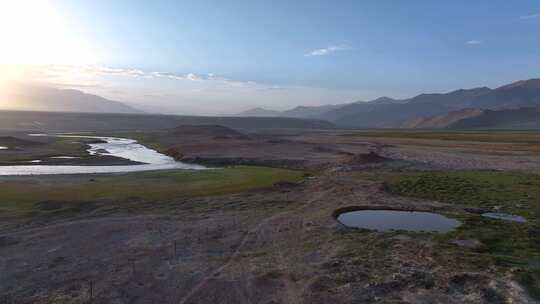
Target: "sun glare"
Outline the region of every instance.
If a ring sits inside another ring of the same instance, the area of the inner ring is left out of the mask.
[[[53,2],[45,1],[18,1],[1,0],[0,5],[0,64],[90,64],[95,62],[95,56],[86,43],[80,39],[80,35],[72,31],[72,27],[67,24],[60,11]]]

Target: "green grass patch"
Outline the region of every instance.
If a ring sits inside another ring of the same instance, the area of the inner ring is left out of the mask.
[[[486,171],[480,170],[461,170],[459,171],[430,171],[424,172],[402,173],[388,178],[387,187],[391,192],[406,196],[439,201],[447,203],[486,208],[500,207],[503,211],[522,215],[533,221],[540,219],[540,175],[517,172]]]
[[[77,202],[84,202],[102,200],[116,200],[121,201],[135,199],[147,201],[164,202],[182,198],[227,194],[268,187],[282,181],[293,182],[299,181],[305,174],[301,171],[260,167],[247,167],[240,166],[198,171],[178,170],[143,172],[118,175],[57,175],[34,177],[0,177],[0,216],[6,216],[39,211],[48,212],[40,203],[50,201],[73,202],[69,207],[75,207]]]
[[[531,294],[535,299],[540,299],[540,270],[536,269],[532,270],[525,271],[517,275],[518,279],[518,280]]]
[[[507,143],[515,143],[540,144],[540,132],[536,131],[519,131],[503,130],[483,131],[475,130],[467,131],[415,130],[368,130],[364,131],[357,131],[346,134],[352,136],[391,138],[414,139],[437,140],[463,141]]]
[[[448,203],[473,207],[488,208],[498,207],[503,212],[524,216],[528,221],[524,223],[513,222],[486,218],[479,215],[464,213],[458,217],[464,224],[451,233],[435,236],[440,251],[446,254],[454,254],[462,256],[464,262],[468,262],[473,267],[484,269],[489,266],[495,266],[502,271],[517,268],[522,270],[517,276],[522,283],[529,288],[532,294],[540,295],[540,271],[530,266],[530,261],[540,261],[540,175],[516,172],[465,170],[467,171],[442,171],[402,173],[388,177],[387,188],[390,192],[411,197],[433,200]],[[486,246],[473,249],[460,248],[450,243],[454,239],[477,239]]]
[[[15,150],[3,150],[0,154],[0,162],[27,161],[40,159],[42,160],[54,156],[68,156],[84,158],[90,156],[87,151],[87,146],[83,142],[79,142],[73,138],[50,137],[48,142],[40,143],[36,143],[18,146],[9,146]],[[0,142],[0,146],[5,145]]]
[[[352,131],[341,135],[343,136],[358,137],[378,139],[385,139],[391,142],[399,142],[400,145],[410,145],[432,147],[444,149],[455,149],[462,152],[469,153],[493,155],[537,154],[540,150],[540,132],[536,131],[494,130],[409,130],[398,129],[394,130],[366,130]]]

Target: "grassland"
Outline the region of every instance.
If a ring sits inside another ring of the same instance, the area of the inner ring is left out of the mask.
[[[540,175],[516,172],[482,171],[432,171],[427,172],[402,173],[388,178],[387,187],[391,192],[406,196],[433,200],[458,205],[483,208],[520,215],[527,219],[526,223],[497,220],[482,217],[476,214],[464,214],[460,217],[464,224],[453,232],[436,237],[441,252],[463,255],[463,261],[484,269],[493,266],[502,271],[514,271],[518,278],[538,299],[540,295],[540,272],[536,265],[540,259]],[[477,239],[484,245],[473,249],[458,248],[450,244],[451,239]]]
[[[297,185],[271,186],[280,181],[294,182],[303,179],[304,171],[237,166],[205,171],[168,171],[99,175],[0,177],[0,255],[6,268],[0,291],[31,302],[40,297],[49,302],[58,295],[87,300],[87,280],[95,280],[98,299],[104,302],[138,300],[151,303],[180,302],[182,296],[193,293],[190,303],[214,303],[216,298],[228,303],[253,302],[359,303],[370,302],[398,303],[407,298],[408,302],[469,303],[524,303],[522,289],[510,279],[516,278],[538,296],[540,275],[535,265],[540,265],[540,176],[528,173],[503,171],[456,170],[462,168],[538,170],[539,159],[534,149],[540,150],[540,135],[533,132],[439,131],[348,130],[277,135],[270,132],[230,138],[207,132],[185,135],[177,129],[166,130],[97,132],[92,134],[136,139],[146,146],[163,151],[175,146],[188,158],[212,159],[305,160],[301,168],[315,176]],[[388,233],[347,229],[337,224],[331,216],[336,209],[356,205],[365,206],[433,210],[462,221],[462,226],[448,234],[396,231]],[[527,217],[528,223],[507,222],[485,218],[463,207],[493,208]],[[357,168],[347,155],[368,153],[373,150],[393,160]],[[386,181],[390,191],[398,195],[441,201],[449,205],[406,198],[381,192],[381,181]],[[198,292],[191,293],[193,286],[204,286]],[[65,151],[76,146],[54,148]],[[472,241],[455,245],[456,240]],[[246,294],[255,285],[257,292]],[[521,148],[527,153],[513,153]]]
[[[498,131],[486,130],[466,130],[462,131],[450,130],[375,130],[353,131],[342,135],[357,138],[363,138],[369,140],[378,140],[393,144],[405,146],[420,146],[458,152],[463,152],[482,155],[484,154],[509,156],[514,155],[537,155],[540,151],[540,132],[536,131],[496,130]]]
[[[87,153],[87,147],[83,140],[76,141],[72,138],[49,137],[44,141],[37,142],[26,140],[17,140],[15,143],[11,144],[10,139],[15,139],[12,137],[2,137],[0,140],[0,146],[7,146],[16,150],[5,150],[0,153],[0,162],[19,162],[35,160],[45,160],[48,158],[55,156],[66,156],[84,158],[88,158],[92,156]]]
[[[490,131],[472,130],[468,131],[444,130],[366,130],[364,131],[356,131],[345,134],[348,136],[356,136],[380,138],[392,138],[415,139],[437,140],[458,141],[485,142],[514,143],[540,144],[540,133],[537,131],[517,131],[513,130],[503,131],[505,130]]]
[[[77,205],[77,202],[86,201],[111,200],[116,201],[139,200],[161,203],[177,199],[204,196],[219,195],[269,187],[278,182],[297,182],[303,177],[304,172],[291,170],[257,167],[228,167],[228,168],[194,171],[178,170],[145,172],[116,175],[98,175],[42,176],[34,178],[22,177],[0,177],[0,217],[15,216],[39,212],[47,212],[43,206],[43,202],[63,202],[61,207],[67,209]]]

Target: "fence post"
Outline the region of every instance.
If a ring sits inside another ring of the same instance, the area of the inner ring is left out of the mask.
[[[94,302],[93,301],[93,282],[94,281],[90,280],[90,289],[89,293],[90,303]]]

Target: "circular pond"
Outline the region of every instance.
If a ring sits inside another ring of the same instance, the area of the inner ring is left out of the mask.
[[[336,217],[339,222],[348,227],[355,228],[360,228],[385,232],[396,230],[403,230],[417,232],[436,232],[445,233],[457,227],[462,223],[458,221],[436,213],[417,211],[387,210],[356,210],[352,211],[346,211],[339,213]]]

